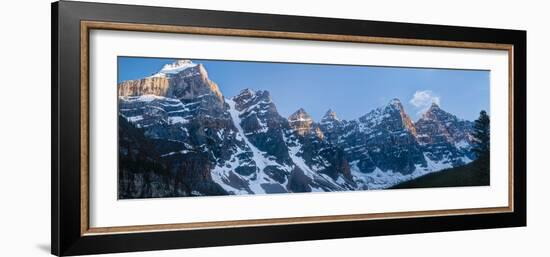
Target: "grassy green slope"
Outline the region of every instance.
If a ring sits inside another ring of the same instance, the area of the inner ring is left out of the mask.
[[[486,186],[490,184],[489,167],[489,158],[481,158],[463,166],[444,170],[439,172],[428,174],[417,178],[413,180],[402,183],[392,187],[392,189],[415,188],[444,187],[473,186]]]

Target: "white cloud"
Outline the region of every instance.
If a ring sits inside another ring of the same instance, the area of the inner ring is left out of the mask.
[[[433,103],[440,105],[440,100],[439,96],[435,95],[431,90],[425,90],[421,91],[416,91],[413,96],[409,101],[412,105],[418,109],[419,109],[417,113],[418,114],[420,114],[426,111],[431,105]]]

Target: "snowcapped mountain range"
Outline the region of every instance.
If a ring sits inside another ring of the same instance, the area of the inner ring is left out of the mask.
[[[152,76],[137,80],[124,81],[118,85],[119,103],[119,198],[136,198],[205,195],[250,194],[381,189],[442,169],[464,165],[475,159],[472,149],[473,122],[460,119],[434,104],[414,123],[406,113],[400,101],[396,99],[354,120],[342,120],[330,109],[318,123],[305,110],[300,109],[286,118],[280,115],[268,91],[244,89],[238,95],[231,97],[224,96],[216,84],[210,80],[204,66],[187,60],[179,60],[164,67]]]

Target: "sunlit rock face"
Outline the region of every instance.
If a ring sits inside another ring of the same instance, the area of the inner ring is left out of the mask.
[[[129,96],[152,95],[163,96],[167,95],[168,90],[169,86],[169,80],[164,77],[149,77],[144,79],[124,81],[118,85],[118,96]]]
[[[219,89],[217,84],[212,81],[208,78],[208,74],[202,64],[200,64],[191,67],[169,76],[170,82],[170,88],[168,92],[169,97],[188,100],[204,95],[213,95],[218,98],[219,102],[223,102],[223,96]]]
[[[288,117],[288,121],[291,128],[295,130],[298,135],[303,136],[310,133],[312,127],[313,121],[312,117],[303,109],[301,108]]]
[[[223,102],[223,96],[216,84],[208,78],[208,73],[202,64],[195,64],[188,60],[179,60],[171,64],[167,64],[158,72],[148,77],[141,79],[124,81],[118,85],[118,96],[125,96],[154,95],[186,100],[193,99],[200,96],[209,95],[213,95],[221,102]]]

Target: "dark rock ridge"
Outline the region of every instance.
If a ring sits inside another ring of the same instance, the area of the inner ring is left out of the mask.
[[[123,82],[118,85],[119,101],[119,198],[135,198],[203,195],[281,193],[288,192],[335,191],[386,188],[422,175],[446,168],[461,166],[475,159],[471,150],[473,122],[461,120],[434,104],[415,124],[408,116],[399,100],[395,99],[355,120],[340,120],[335,111],[329,110],[318,124],[303,108],[286,118],[280,115],[268,91],[245,89],[232,98],[225,98],[215,83],[210,80],[204,66],[187,60],[180,60],[164,66],[159,72],[147,78]]]

